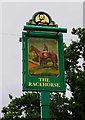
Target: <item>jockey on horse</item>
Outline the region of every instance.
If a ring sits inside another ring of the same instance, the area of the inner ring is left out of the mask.
[[[41,61],[41,65],[45,65],[46,64],[46,60],[48,53],[48,48],[44,43],[44,49],[42,51],[42,56]]]
[[[42,50],[42,54],[44,58],[47,58],[48,48],[44,43],[44,49]]]

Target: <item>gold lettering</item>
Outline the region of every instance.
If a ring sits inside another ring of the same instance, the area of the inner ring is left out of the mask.
[[[42,80],[42,78],[39,78],[40,83]]]
[[[49,79],[50,78],[39,78],[39,81],[42,82],[50,82]]]
[[[28,86],[36,86],[49,87],[60,87],[59,83],[53,83],[41,82],[28,82]]]
[[[28,86],[33,86],[31,81],[30,83],[29,81]]]

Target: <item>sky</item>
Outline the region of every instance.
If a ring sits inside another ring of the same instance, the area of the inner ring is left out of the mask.
[[[0,83],[0,109],[4,106],[6,106],[10,101],[8,95],[10,94],[14,96],[14,97],[18,97],[22,95],[22,52],[21,50],[22,46],[20,42],[19,41],[19,37],[21,37],[23,27],[28,20],[31,19],[33,14],[39,11],[43,11],[48,13],[51,17],[58,25],[59,27],[63,28],[67,28],[67,30],[68,32],[64,34],[64,41],[68,46],[71,41],[71,39],[75,39],[75,37],[70,34],[71,31],[74,26],[74,28],[83,27],[83,4],[82,0],[81,2],[74,1],[76,2],[40,2],[36,1],[34,2],[11,2],[6,2],[0,3],[0,14],[2,18],[0,22],[0,25],[2,25],[2,31],[0,26],[0,39],[1,37],[0,51],[2,55],[2,58],[0,63],[2,70],[0,68],[0,76],[2,77]],[[68,95],[71,93],[67,93]],[[0,115],[1,117],[1,112]]]

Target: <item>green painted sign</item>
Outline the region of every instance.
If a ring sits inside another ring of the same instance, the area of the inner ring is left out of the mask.
[[[64,28],[58,28],[58,25],[55,24],[55,22],[53,22],[50,16],[46,13],[42,12],[37,12],[39,13],[34,14],[32,19],[28,22],[26,24],[24,27],[22,34],[22,54],[23,72],[23,91],[29,90],[40,91],[65,91],[66,88],[65,83],[64,62],[64,52],[63,41],[63,37],[62,32],[66,32],[67,30]]]

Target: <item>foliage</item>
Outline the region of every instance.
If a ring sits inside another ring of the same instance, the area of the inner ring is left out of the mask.
[[[85,59],[85,29],[78,28],[78,29],[73,28],[72,33],[72,34],[77,35],[78,39],[77,41],[72,41],[72,43],[68,46],[70,47],[66,47],[65,50],[65,64],[66,76],[67,74],[66,79],[67,84],[70,86],[70,91],[72,92],[72,96],[74,96],[69,100],[73,102],[68,106],[72,105],[71,106],[69,110],[70,110],[71,113],[72,111],[72,120],[84,120],[85,118],[85,99],[84,101],[85,95],[85,65],[84,67]],[[82,57],[83,61],[83,62],[80,67],[79,63],[79,59],[80,61]]]
[[[0,120],[25,120],[23,119],[28,120],[30,117],[30,119],[35,118],[35,119],[40,117],[40,113],[39,115],[40,111],[39,102],[39,94],[37,93],[27,93],[23,94],[20,98],[16,98],[12,99],[11,100],[10,104],[6,107],[4,107],[2,111],[4,113],[4,117]]]
[[[83,28],[79,28],[77,29],[73,28],[72,33],[73,35],[77,35],[78,39],[75,41],[72,40],[71,44],[67,47],[65,44],[65,51],[64,49],[65,58],[65,62],[66,80],[66,85],[67,83],[70,87],[70,89],[69,89],[72,94],[72,96],[69,100],[69,98],[66,98],[65,93],[50,93],[50,114],[51,120],[85,120],[85,99],[84,101],[85,95],[85,29]],[[32,119],[36,120],[40,120],[40,102],[39,93],[34,92],[30,93],[31,92],[26,92],[19,98],[13,98],[13,96],[9,95],[9,97],[11,101],[8,105],[7,107],[3,107],[2,112],[4,115],[5,116],[0,119],[2,120],[28,120]],[[79,62],[82,58],[84,60],[80,66]]]

